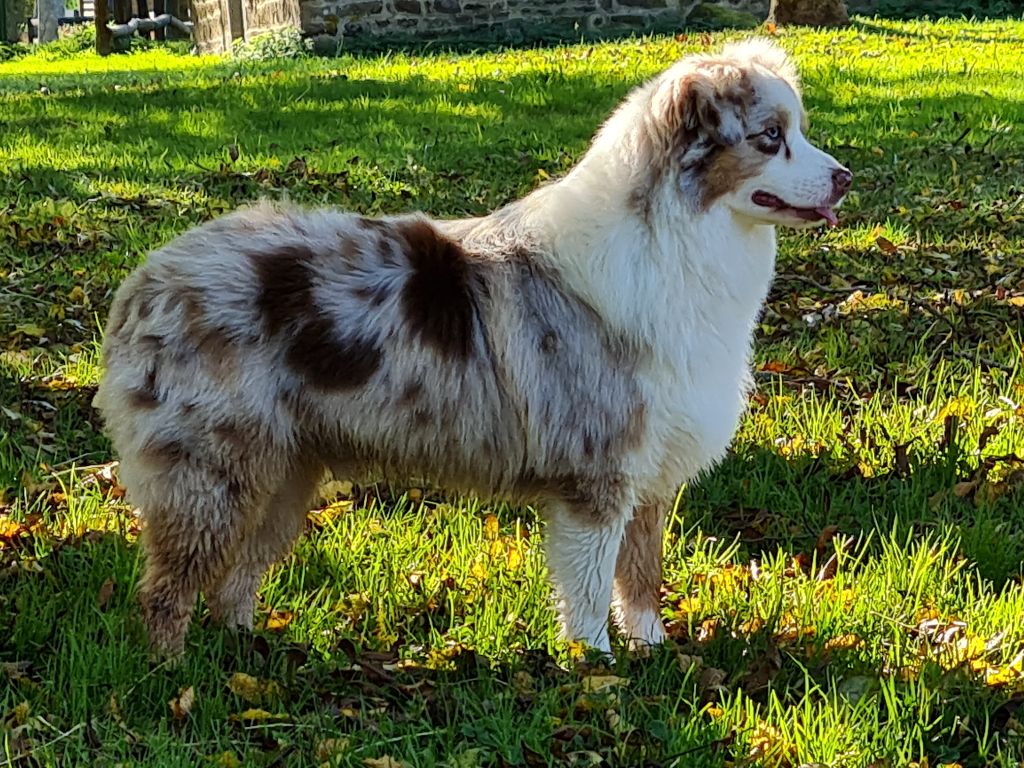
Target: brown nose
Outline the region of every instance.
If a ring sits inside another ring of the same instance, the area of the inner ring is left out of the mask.
[[[853,175],[847,168],[840,168],[832,171],[833,199],[837,200],[845,195],[849,190],[852,183]]]

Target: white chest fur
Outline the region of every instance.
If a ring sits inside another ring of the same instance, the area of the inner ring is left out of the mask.
[[[675,280],[666,279],[660,304],[663,308],[660,322],[653,322],[656,356],[646,381],[651,410],[652,448],[657,453],[647,458],[658,476],[652,479],[661,495],[673,493],[680,483],[690,480],[720,459],[727,450],[746,405],[751,381],[749,366],[753,330],[771,282],[775,256],[775,235],[772,227],[737,228],[734,218],[721,221],[707,220],[678,245],[679,268],[674,273]]]

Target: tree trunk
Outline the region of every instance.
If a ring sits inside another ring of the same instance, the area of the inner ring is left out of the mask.
[[[96,49],[98,54],[102,56],[106,56],[110,54],[112,49],[112,36],[107,24],[109,15],[108,0],[95,0],[94,13],[94,17],[96,29]]]
[[[782,25],[803,25],[819,27],[834,26],[845,26],[850,22],[845,0],[771,0],[768,21],[774,23]]]
[[[59,20],[64,11],[64,0],[38,0],[38,43],[55,42],[58,38]]]

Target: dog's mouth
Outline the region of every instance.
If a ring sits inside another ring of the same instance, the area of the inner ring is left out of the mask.
[[[839,222],[834,210],[831,206],[805,207],[799,207],[791,205],[776,195],[759,190],[754,192],[751,199],[757,205],[770,208],[777,212],[790,215],[801,220],[813,222],[823,220],[833,227],[837,226]]]

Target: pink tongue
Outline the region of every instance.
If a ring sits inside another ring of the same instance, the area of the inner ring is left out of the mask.
[[[823,206],[814,209],[815,214],[816,213],[826,220],[830,227],[834,227],[838,226],[838,219],[832,208]]]

